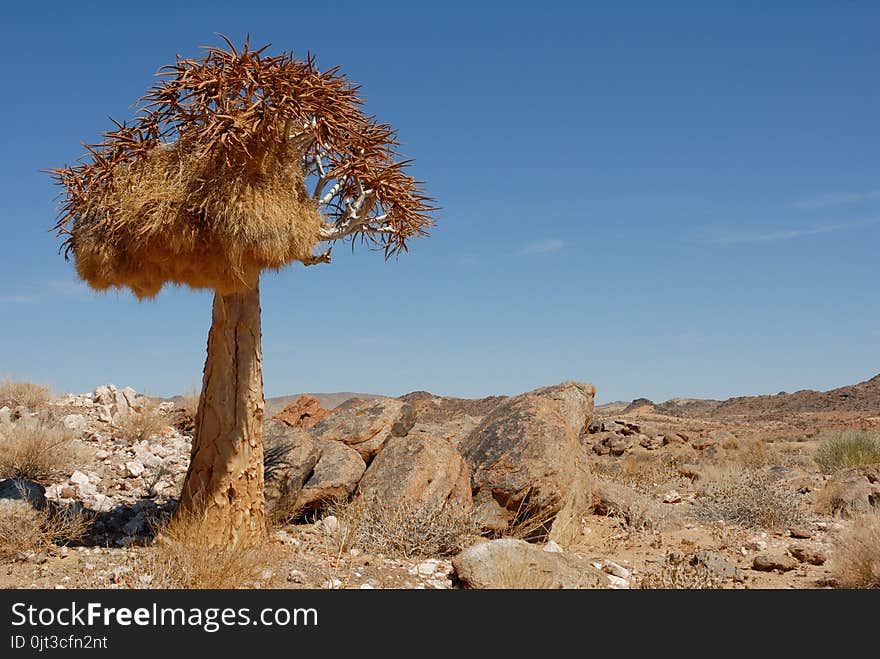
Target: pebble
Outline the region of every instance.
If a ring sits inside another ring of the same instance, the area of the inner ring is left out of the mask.
[[[563,549],[559,544],[552,540],[550,540],[544,545],[543,550],[550,553],[564,553]]]

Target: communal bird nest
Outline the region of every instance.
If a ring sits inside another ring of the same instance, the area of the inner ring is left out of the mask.
[[[254,287],[262,270],[298,261],[308,264],[329,261],[329,250],[315,254],[318,243],[356,237],[384,250],[386,258],[407,248],[407,239],[426,234],[433,205],[397,155],[394,130],[364,114],[356,87],[335,69],[319,73],[311,56],[299,62],[290,54],[270,57],[246,44],[239,50],[227,39],[228,50],[209,46],[201,59],[181,59],[159,71],[160,80],[140,101],[138,117],[129,125],[118,122],[99,144],[86,145],[88,153],[78,164],[51,171],[64,191],[56,230],[64,237],[65,257],[73,254],[78,274],[94,288],[128,287],[139,297],[153,296],[168,282],[230,294]]]

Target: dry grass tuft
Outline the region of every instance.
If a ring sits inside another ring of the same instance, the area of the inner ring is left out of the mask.
[[[413,502],[405,501],[392,505],[382,500],[357,497],[349,502],[339,502],[330,508],[340,523],[340,542],[342,550],[357,548],[365,552],[408,557],[417,556],[451,556],[462,550],[473,537],[479,534],[479,528],[471,512],[454,505],[439,505],[435,502]]]
[[[5,562],[23,559],[33,554],[46,551],[53,545],[74,542],[82,538],[88,530],[90,523],[83,513],[71,508],[50,508],[38,510],[20,502],[0,504],[0,562]]]
[[[200,388],[195,385],[193,385],[184,392],[181,396],[182,400],[179,406],[189,416],[194,419],[196,418],[201,392]]]
[[[748,469],[736,475],[731,475],[713,484],[697,498],[693,512],[697,519],[707,522],[715,522],[721,520],[727,523],[740,525],[748,528],[779,529],[803,524],[807,518],[807,508],[801,496],[792,491],[780,486],[758,471]]]
[[[814,456],[815,460],[826,474],[870,464],[880,463],[880,436],[876,433],[861,429],[840,431],[825,439],[818,448]]]
[[[621,461],[620,470],[615,476],[615,480],[639,492],[647,494],[655,494],[675,487],[687,481],[679,473],[679,460],[672,454],[637,454],[628,456]]]
[[[31,409],[36,408],[46,403],[51,397],[51,392],[48,387],[28,382],[14,381],[6,377],[0,384],[0,400],[12,400]]]
[[[160,412],[158,403],[145,398],[142,408],[138,411],[133,411],[127,415],[120,415],[116,425],[124,438],[134,442],[149,439],[152,435],[160,433],[169,426],[169,419]]]
[[[718,589],[722,588],[723,580],[698,560],[693,560],[676,553],[668,553],[658,570],[644,575],[637,582],[637,587],[641,589]]]
[[[68,471],[77,458],[77,452],[73,444],[75,433],[61,425],[33,418],[24,418],[12,424],[0,426],[0,478],[17,478],[41,482],[46,482],[62,471]]]
[[[222,589],[249,588],[259,579],[262,571],[275,565],[279,559],[274,548],[270,545],[267,539],[256,540],[252,543],[234,548],[206,548],[204,539],[210,532],[204,515],[193,513],[186,514],[178,513],[166,521],[154,524],[155,543],[144,551],[143,570],[152,576],[149,587],[163,589]]]
[[[854,517],[852,524],[835,539],[835,548],[830,567],[838,585],[845,588],[880,588],[880,514],[872,513]]]

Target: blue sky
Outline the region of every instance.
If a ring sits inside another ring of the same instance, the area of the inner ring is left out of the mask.
[[[126,118],[160,66],[217,41],[216,32],[300,54],[315,53],[321,69],[339,65],[362,89],[368,111],[397,127],[403,150],[442,208],[432,237],[412,243],[410,255],[385,263],[379,254],[336,246],[333,264],[306,269],[296,264],[262,281],[265,394],[349,390],[397,395],[419,389],[466,397],[518,392],[568,379],[591,381],[601,400],[686,396],[717,397],[842,386],[880,373],[880,86],[880,4],[873,2],[777,2],[314,3],[286,2],[5,3],[0,18],[5,55],[0,172],[0,374],[40,381],[65,391],[86,391],[106,381],[168,396],[200,382],[211,306],[210,293],[167,288],[156,300],[138,304],[128,292],[91,293],[58,253],[59,241],[48,231],[55,219],[55,191],[42,169],[72,162],[115,118]]]

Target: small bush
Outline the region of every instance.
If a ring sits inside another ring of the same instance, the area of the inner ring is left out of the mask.
[[[140,411],[133,411],[126,415],[119,415],[116,425],[124,438],[133,442],[149,439],[152,435],[160,433],[169,425],[167,417],[160,412],[158,403],[145,398]]]
[[[90,525],[84,514],[73,509],[53,508],[38,510],[17,502],[11,505],[8,503],[0,505],[0,562],[25,558],[30,554],[46,551],[53,545],[77,541],[85,535]]]
[[[748,469],[741,472],[738,477],[727,478],[715,484],[697,498],[694,510],[695,516],[702,521],[711,522],[722,520],[727,523],[735,524],[750,528],[777,529],[800,525],[806,521],[807,508],[801,497],[795,492],[784,488],[771,481],[767,476],[757,471]]]
[[[339,519],[342,550],[357,548],[367,552],[408,557],[415,556],[446,556],[456,554],[464,548],[469,540],[479,533],[479,528],[472,514],[454,505],[439,505],[435,502],[403,502],[393,505],[377,499],[357,498],[350,502],[338,503],[332,507],[333,514]]]
[[[259,579],[261,572],[275,563],[277,557],[272,549],[261,540],[232,549],[222,548],[206,548],[204,539],[209,533],[204,515],[195,514],[177,514],[169,520],[154,525],[155,543],[145,550],[142,571],[153,576],[148,587],[164,589],[228,589],[252,587],[254,581]]]
[[[62,425],[33,418],[24,418],[14,423],[0,427],[0,478],[20,478],[44,483],[61,471],[69,471],[69,466],[76,460],[76,451],[72,442],[76,434]]]
[[[845,588],[880,588],[880,515],[873,513],[857,516],[851,526],[841,533],[835,540],[835,549],[830,567],[838,585]]]
[[[868,464],[880,463],[880,438],[874,433],[864,430],[852,430],[840,432],[825,440],[818,448],[814,457],[816,461],[826,474],[831,474],[841,470],[857,467]]]
[[[40,406],[48,401],[51,396],[51,392],[49,388],[44,386],[28,382],[17,382],[7,378],[0,382],[0,400],[12,400],[19,404],[32,409]]]
[[[675,553],[668,553],[658,570],[644,575],[637,583],[637,587],[641,589],[718,589],[722,588],[723,580],[708,568],[701,561],[690,559]]]

